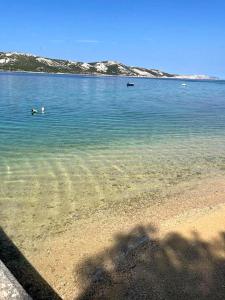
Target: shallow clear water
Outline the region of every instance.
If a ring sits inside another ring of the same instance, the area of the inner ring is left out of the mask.
[[[171,188],[179,183],[224,173],[225,167],[225,81],[186,81],[187,86],[182,86],[180,80],[140,79],[132,79],[136,87],[126,88],[127,78],[105,77],[86,77],[62,75],[0,73],[0,224],[12,235],[22,236],[25,240],[29,237],[37,237],[47,231],[52,232],[58,228],[82,218],[90,217],[100,210],[120,212],[126,205],[131,209],[148,205],[163,198]],[[31,115],[31,107],[39,108],[45,106],[45,114]]]

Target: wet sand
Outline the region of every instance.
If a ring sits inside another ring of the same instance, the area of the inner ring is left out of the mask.
[[[177,194],[174,190],[173,196],[165,201],[145,208],[129,211],[129,209],[122,211],[117,215],[109,215],[105,212],[101,211],[90,219],[76,221],[73,225],[69,225],[65,231],[45,241],[41,242],[39,249],[34,253],[25,253],[29,260],[33,265],[57,292],[64,299],[70,299],[78,297],[82,291],[83,285],[80,275],[81,271],[82,262],[99,255],[99,253],[107,252],[115,243],[117,235],[129,233],[132,229],[141,226],[146,228],[150,225],[156,228],[158,237],[163,239],[172,232],[176,232],[188,238],[192,236],[194,230],[204,240],[210,240],[215,237],[225,229],[225,190],[224,179],[222,176],[214,179],[207,179],[186,187],[185,185],[177,187]]]

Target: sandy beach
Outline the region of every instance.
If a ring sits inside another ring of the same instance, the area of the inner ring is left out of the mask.
[[[98,299],[102,297],[123,298],[124,284],[132,273],[132,278],[136,277],[136,269],[145,268],[149,263],[148,261],[143,266],[140,261],[134,263],[135,267],[129,267],[131,261],[127,257],[132,253],[132,260],[142,257],[148,244],[150,249],[154,248],[153,244],[162,245],[173,235],[178,239],[177,244],[173,250],[172,261],[183,261],[185,254],[180,252],[180,241],[192,244],[207,243],[218,246],[213,251],[213,255],[224,259],[224,248],[219,247],[218,245],[225,228],[225,203],[224,198],[225,192],[224,178],[209,179],[199,182],[197,186],[181,191],[181,187],[175,196],[163,203],[133,212],[125,211],[119,216],[95,216],[90,224],[88,220],[82,220],[50,240],[43,242],[41,250],[28,258],[35,267],[64,300],[74,298],[85,299],[87,293],[91,294],[93,299]],[[108,272],[112,273],[113,281],[109,284],[99,270],[104,267]],[[197,290],[198,297],[211,295],[211,288]],[[186,261],[186,271],[193,267],[193,261]],[[162,299],[157,287],[154,291],[155,299]],[[122,275],[117,269],[115,261],[124,269]],[[208,259],[199,257],[199,262],[206,259],[203,265],[209,263]],[[117,262],[118,257],[121,257],[121,252],[123,257],[122,262]],[[188,288],[190,288],[190,282],[186,282]],[[149,286],[145,292],[149,295]],[[203,269],[196,270],[196,274]],[[186,291],[187,297],[188,293],[183,287],[182,291]],[[154,287],[154,283],[148,280]],[[206,284],[201,282],[200,286]],[[123,258],[126,262],[124,266]]]

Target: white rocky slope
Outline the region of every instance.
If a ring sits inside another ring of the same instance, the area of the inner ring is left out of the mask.
[[[211,77],[204,75],[187,75],[187,76],[171,74],[154,69],[149,69],[145,68],[128,66],[116,61],[109,61],[93,62],[89,63],[47,58],[25,53],[10,52],[6,53],[4,52],[0,52],[0,70],[19,71],[47,72],[60,73],[85,74],[110,75],[130,76],[139,77],[160,78],[201,79],[211,79]]]

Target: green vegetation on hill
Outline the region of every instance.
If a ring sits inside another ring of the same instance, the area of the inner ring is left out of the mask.
[[[87,63],[79,62],[74,62],[66,60],[45,58],[28,54],[16,53],[8,53],[0,52],[0,70],[5,71],[22,71],[39,72],[60,73],[83,74],[90,74],[121,75],[134,76],[157,77],[174,77],[174,75],[163,72],[157,70],[135,67],[127,66],[118,62],[107,61]]]

